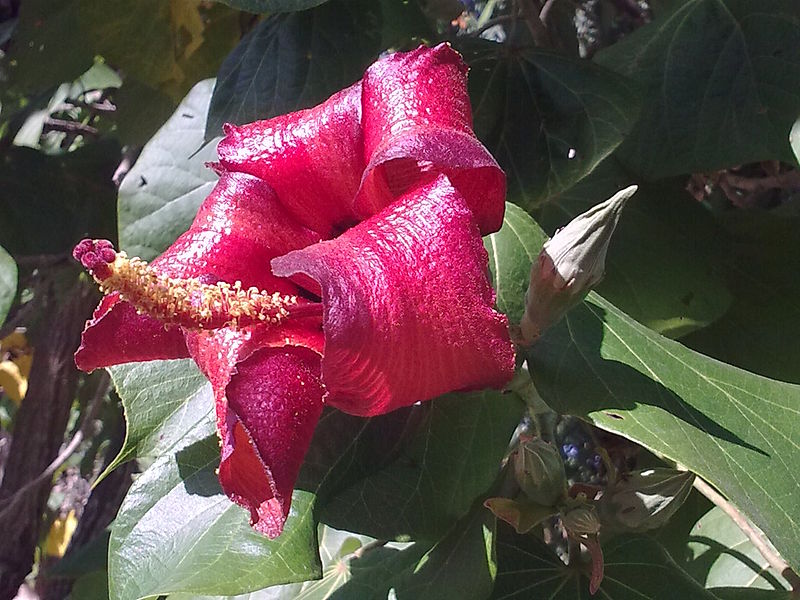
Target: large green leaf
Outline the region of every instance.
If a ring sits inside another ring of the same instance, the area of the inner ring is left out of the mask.
[[[16,294],[17,286],[17,268],[16,263],[9,253],[0,246],[0,324],[2,324],[12,304]]]
[[[380,539],[437,539],[457,520],[468,512],[476,497],[487,491],[496,477],[511,436],[522,415],[524,405],[516,394],[493,391],[485,391],[469,394],[454,394],[440,398],[425,406],[424,420],[395,462],[371,476],[365,478],[329,499],[320,514],[321,520],[337,528],[360,532]]]
[[[478,136],[490,149],[508,175],[509,199],[527,209],[568,188],[586,175],[617,147],[634,124],[638,109],[638,96],[626,79],[589,62],[543,51],[508,51],[505,46],[488,43],[478,45],[468,44],[462,49],[470,66],[469,88],[473,106],[475,129]]]
[[[135,363],[117,366],[110,369],[113,381],[124,407],[126,422],[126,437],[122,448],[106,472],[133,458],[154,458],[171,453],[175,449],[208,437],[214,433],[213,395],[210,384],[190,359],[155,363]]]
[[[114,141],[99,141],[60,156],[49,156],[30,148],[12,147],[4,152],[0,166],[0,241],[6,250],[16,257],[28,254],[67,254],[81,237],[115,238],[114,225],[114,199],[116,191],[111,178],[120,158],[120,148]]]
[[[597,62],[637,81],[645,92],[644,108],[634,130],[620,148],[619,155],[631,169],[650,178],[717,169],[759,160],[775,159],[793,162],[794,158],[788,140],[789,132],[800,110],[800,5],[795,0],[689,0],[677,4],[676,9],[633,33],[620,42],[598,53]]]
[[[272,541],[249,527],[247,512],[230,501],[222,492],[215,472],[220,459],[217,437],[213,435],[161,456],[134,482],[115,520],[109,547],[110,600],[138,600],[176,591],[209,594],[235,594],[276,584],[309,579],[320,575],[313,515],[313,494],[301,490],[293,493],[291,515],[281,536]]]
[[[240,43],[225,60],[218,74],[206,127],[206,139],[222,134],[222,125],[226,122],[242,124],[312,106],[359,79],[364,69],[377,56],[380,39],[375,25],[381,20],[377,3],[369,0],[333,0],[313,10],[271,16],[260,23]]]
[[[616,538],[603,546],[605,565],[604,577],[596,596],[590,596],[588,588],[588,565],[583,569],[568,567],[546,546],[534,536],[512,535],[501,536],[497,549],[499,568],[492,600],[526,600],[532,598],[547,598],[551,600],[588,600],[592,598],[603,598],[609,600],[668,600],[701,599],[714,600],[714,596],[704,589],[676,564],[662,546],[652,539],[641,536]]]
[[[173,592],[204,594],[235,594],[293,581],[303,581],[320,575],[315,536],[315,503],[378,468],[400,443],[407,426],[410,410],[400,410],[376,419],[358,419],[333,410],[325,413],[319,423],[293,498],[292,511],[283,534],[274,542],[255,532],[248,526],[248,516],[221,492],[215,473],[219,460],[210,387],[190,359],[117,366],[111,370],[125,409],[128,428],[125,444],[115,464],[130,458],[157,458],[133,486],[120,510],[112,532],[109,569],[113,592],[112,598],[129,599]],[[197,564],[215,563],[214,570],[197,570]]]
[[[800,244],[800,218],[775,211],[732,211],[719,216],[726,239],[724,258],[721,262],[727,285],[733,295],[733,304],[724,317],[711,326],[688,337],[686,343],[698,350],[712,355],[719,359],[767,376],[800,384],[800,343],[800,306],[796,300],[800,295],[800,254],[796,251]]]
[[[664,180],[650,184],[640,184],[639,190],[626,205],[611,243],[606,262],[606,276],[597,289],[601,294],[636,320],[665,335],[675,338],[706,326],[720,318],[731,305],[731,296],[718,261],[723,252],[725,236],[711,214],[686,193],[684,180]],[[548,232],[564,226],[570,219],[609,197],[619,190],[635,182],[611,157],[574,187],[550,199],[537,214],[538,221]]]
[[[213,171],[205,166],[206,162],[216,159],[216,144],[204,142],[203,132],[214,80],[205,80],[195,85],[170,118],[148,143],[120,186],[119,195],[119,234],[121,247],[129,253],[150,260],[164,250],[182,233],[187,230],[200,204],[213,188],[217,178]]]
[[[729,587],[738,587],[786,590],[786,582],[768,563],[737,525],[718,507],[714,507],[696,522],[687,541],[688,559],[687,571],[708,588]]]
[[[255,13],[268,13],[288,12],[304,10],[327,2],[329,0],[216,0],[234,8]]]
[[[792,565],[800,564],[800,528],[797,497],[798,475],[792,466],[800,457],[796,440],[800,432],[800,387],[768,379],[703,356],[640,325],[604,299],[592,293],[587,302],[569,312],[562,323],[548,331],[531,351],[531,372],[542,397],[558,412],[581,415],[601,427],[619,434],[685,466],[714,484],[764,531]]]

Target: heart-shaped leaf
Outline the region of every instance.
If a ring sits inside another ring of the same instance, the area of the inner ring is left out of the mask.
[[[508,175],[509,200],[529,210],[553,195],[568,188],[588,174],[617,147],[634,124],[638,109],[638,94],[626,79],[589,62],[544,51],[508,51],[504,45],[483,43],[460,45],[470,66],[469,88],[472,101],[476,134],[487,145]]]
[[[270,16],[255,27],[226,58],[219,71],[206,126],[206,140],[222,134],[222,125],[227,122],[242,124],[310,107],[321,102],[333,93],[357,81],[378,52],[380,39],[375,29],[364,25],[381,20],[377,3],[366,0],[332,0],[322,6],[308,11]]]
[[[642,113],[635,127],[617,153],[629,168],[649,178],[719,169],[749,162],[772,159],[793,162],[794,157],[788,141],[789,132],[800,110],[800,93],[796,84],[800,77],[800,5],[793,0],[746,1],[738,0],[689,0],[676,4],[675,10],[662,16],[595,55],[597,62],[640,83],[645,95]]]

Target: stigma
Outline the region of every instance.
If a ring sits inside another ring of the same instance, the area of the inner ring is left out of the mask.
[[[137,257],[130,258],[123,252],[116,252],[110,241],[84,239],[73,249],[73,256],[93,277],[104,294],[118,292],[122,299],[132,304],[138,312],[152,316],[168,325],[173,324],[192,329],[217,329],[225,327],[240,328],[261,323],[277,325],[291,316],[302,317],[321,314],[321,305],[298,300],[297,296],[266,292],[255,287],[245,289],[238,280],[232,284],[221,281],[214,284],[205,283],[196,278],[177,278],[158,273],[146,262]]]

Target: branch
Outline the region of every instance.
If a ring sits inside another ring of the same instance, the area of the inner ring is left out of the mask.
[[[86,125],[82,123],[59,119],[47,118],[44,123],[43,131],[59,131],[68,133],[92,136],[96,136],[98,133],[98,129],[89,125]]]
[[[104,398],[110,387],[110,379],[107,371],[102,371],[98,376],[99,380],[97,389],[87,408],[86,412],[79,428],[72,438],[53,461],[36,477],[17,490],[8,498],[3,499],[6,505],[0,512],[0,519],[6,516],[6,514],[16,507],[16,503],[24,498],[27,493],[52,477],[77,449],[86,437],[97,414]]]
[[[734,522],[758,550],[771,567],[780,573],[792,587],[792,596],[796,598],[800,597],[800,578],[774,549],[768,543],[762,533],[755,528],[733,505],[701,478],[696,476],[693,485],[696,489],[715,505],[722,509]]]
[[[539,16],[539,11],[534,4],[532,0],[518,0],[522,15],[527,25],[536,46],[542,48],[548,48],[552,46],[549,34]]]

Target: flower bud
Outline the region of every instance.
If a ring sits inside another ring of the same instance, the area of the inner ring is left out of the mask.
[[[601,519],[604,525],[613,530],[639,532],[660,527],[666,523],[682,504],[690,492],[694,478],[691,472],[662,468],[656,468],[626,474],[624,478],[608,488],[598,503]]]
[[[582,536],[591,536],[597,534],[600,530],[601,522],[593,505],[585,504],[576,507],[562,514],[562,522],[565,528],[569,533],[579,537]]]
[[[513,457],[513,466],[516,479],[525,496],[534,503],[545,506],[552,506],[559,502],[566,494],[566,478],[563,460],[555,446],[546,442],[539,438],[528,438],[522,440]]]
[[[526,308],[521,323],[523,339],[530,344],[548,327],[559,321],[567,311],[583,299],[586,295],[603,277],[605,270],[605,259],[610,241],[619,219],[621,211],[627,201],[637,190],[637,186],[631,186],[619,192],[609,199],[575,218],[545,243],[537,259],[531,267],[530,285],[526,295]]]

